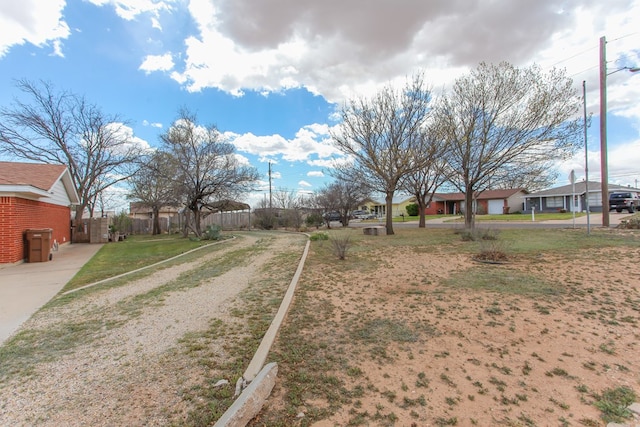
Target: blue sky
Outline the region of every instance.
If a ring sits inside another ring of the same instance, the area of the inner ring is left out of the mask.
[[[494,62],[505,60],[522,67],[536,62],[544,68],[564,67],[580,89],[586,79],[588,111],[594,114],[589,134],[590,179],[599,180],[599,113],[598,45],[600,36],[607,36],[608,70],[640,66],[640,0],[579,1],[445,0],[354,0],[348,2],[333,0],[93,0],[0,0],[0,105],[7,106],[18,93],[13,79],[48,80],[61,88],[84,95],[107,113],[120,115],[141,143],[153,146],[175,118],[181,106],[196,112],[202,124],[214,124],[236,145],[238,154],[262,173],[266,190],[268,163],[273,162],[273,188],[291,191],[315,191],[329,179],[326,168],[338,153],[330,144],[329,129],[336,125],[335,112],[346,98],[370,94],[385,84],[399,84],[416,70],[423,70],[435,93],[448,87],[454,79],[483,61]],[[640,75],[621,71],[608,76],[610,182],[633,185],[640,175]],[[584,153],[572,160],[558,164],[561,184],[565,184],[570,170],[575,169],[578,177],[584,177]]]

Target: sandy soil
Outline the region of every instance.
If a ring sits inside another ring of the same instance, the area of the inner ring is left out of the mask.
[[[339,361],[322,374],[339,379],[332,392],[297,395],[304,403],[296,408],[297,418],[286,421],[292,425],[308,425],[310,414],[338,405],[337,413],[310,426],[382,425],[413,426],[448,425],[511,426],[604,425],[593,396],[607,388],[626,386],[640,393],[640,281],[638,266],[640,249],[579,249],[569,254],[512,258],[508,264],[494,265],[476,263],[470,255],[399,247],[383,253],[366,254],[373,264],[353,254],[351,268],[331,268],[320,263],[306,267],[297,299],[304,299],[305,313],[315,319],[299,331],[306,341],[318,344],[321,354],[306,356],[303,363],[311,376],[328,357]],[[458,284],[465,274],[491,275],[497,270],[515,283],[531,275],[552,286],[544,293],[496,291],[455,286],[448,282],[455,274]],[[285,418],[283,404],[289,392],[286,378],[293,370],[282,364],[274,395],[255,425],[269,425],[272,419]],[[292,313],[290,322],[302,322],[305,315]]]

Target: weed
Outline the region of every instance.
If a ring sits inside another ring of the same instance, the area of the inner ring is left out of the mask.
[[[351,240],[348,234],[339,235],[335,234],[329,237],[332,244],[334,250],[334,254],[338,259],[343,260],[346,258],[347,252],[351,244]]]
[[[457,425],[457,417],[453,417],[447,418],[439,417],[435,419],[435,424],[440,427],[449,426],[453,426]]]
[[[596,400],[594,404],[602,413],[601,417],[606,423],[613,422],[619,423],[632,416],[631,412],[626,408],[636,400],[636,394],[632,389],[623,386],[618,388],[604,390],[600,395],[593,395]]]
[[[451,387],[455,387],[457,385],[444,373],[443,372],[440,376],[440,379],[446,384]]]
[[[426,401],[425,397],[422,395],[415,399],[412,399],[408,397],[405,396],[403,399],[403,404],[400,405],[401,408],[406,408],[416,406],[426,406]]]
[[[599,346],[599,349],[603,352],[611,355],[615,354],[615,350],[613,347],[613,342],[611,341],[607,342],[609,343],[604,343]]]
[[[481,261],[498,263],[508,261],[509,257],[507,254],[507,246],[506,242],[494,239],[482,239],[480,246],[480,252],[475,258]]]
[[[418,374],[418,378],[416,381],[416,387],[422,387],[427,388],[429,385],[429,380],[424,372],[422,372]]]
[[[545,372],[545,375],[550,377],[557,376],[563,377],[567,377],[569,376],[567,372],[564,369],[555,367],[553,370]]]
[[[326,232],[315,232],[311,234],[309,238],[312,241],[324,241],[329,239],[329,234]]]

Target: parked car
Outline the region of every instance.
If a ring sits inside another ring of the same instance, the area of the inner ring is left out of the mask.
[[[352,212],[351,216],[354,218],[363,220],[370,219],[374,219],[375,217],[376,216],[367,210],[356,210]]]
[[[613,192],[609,194],[609,210],[615,209],[618,212],[622,212],[623,209],[627,209],[629,213],[633,213],[640,208],[640,199],[637,192]]]
[[[327,221],[340,221],[342,218],[340,213],[335,211],[331,212],[328,212],[323,215],[323,218]]]

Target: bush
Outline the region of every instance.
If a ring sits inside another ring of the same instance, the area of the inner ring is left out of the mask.
[[[324,232],[316,232],[310,235],[310,240],[312,241],[316,241],[327,240],[330,238],[329,237],[328,233]]]
[[[341,260],[345,260],[347,251],[350,245],[350,236],[346,235],[333,235],[330,239],[334,249],[334,254]]]
[[[324,224],[324,220],[321,214],[318,214],[314,213],[307,216],[305,221],[308,227],[315,227],[317,228]]]
[[[110,227],[110,231],[115,232],[126,233],[130,232],[131,227],[132,223],[132,220],[124,210],[112,218],[112,224]]]
[[[419,208],[417,204],[413,203],[406,206],[406,210],[408,215],[411,216],[418,216],[419,214]]]
[[[480,253],[475,257],[477,260],[496,263],[508,261],[509,258],[506,252],[506,246],[505,242],[496,240],[483,240],[480,245]]]
[[[274,229],[277,223],[277,219],[275,215],[267,209],[265,209],[260,212],[255,212],[255,220],[254,225],[258,228],[268,230]]]
[[[221,227],[217,225],[209,225],[203,233],[201,239],[202,240],[216,240],[216,241],[221,239],[221,233],[220,235]]]
[[[616,228],[627,229],[640,229],[640,216],[635,216],[627,220],[623,220],[618,224]]]

